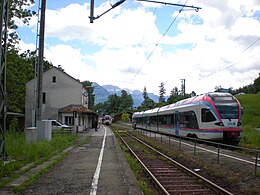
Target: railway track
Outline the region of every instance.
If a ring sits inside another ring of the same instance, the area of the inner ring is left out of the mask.
[[[118,136],[144,168],[157,186],[160,191],[164,194],[179,194],[186,195],[194,194],[205,195],[222,194],[226,194],[230,195],[231,193],[210,181],[206,179],[182,165],[144,142],[136,137],[126,132],[121,132]]]

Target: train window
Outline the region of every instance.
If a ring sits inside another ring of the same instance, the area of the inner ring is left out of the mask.
[[[186,112],[181,112],[179,116],[179,121],[180,127],[189,128],[198,128],[198,123],[196,115],[194,111],[190,111]]]
[[[174,126],[174,114],[169,114],[167,115],[162,115],[158,116],[158,124],[160,126]],[[155,118],[154,119],[154,123],[157,124],[157,117]]]
[[[211,122],[216,120],[216,118],[215,117],[209,109],[202,108],[201,111],[201,118],[202,122]]]
[[[156,125],[157,123],[157,116],[152,116],[151,118],[150,116],[150,121],[151,125]]]
[[[143,122],[143,118],[140,117],[136,119],[136,120],[138,124],[142,124]]]
[[[166,119],[167,119],[166,115],[163,115],[159,116],[158,124],[161,125],[166,125]]]

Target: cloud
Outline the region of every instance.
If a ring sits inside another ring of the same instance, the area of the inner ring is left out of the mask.
[[[51,46],[45,49],[45,53],[46,59],[52,63],[56,66],[61,65],[64,70],[70,75],[77,79],[82,80],[80,81],[90,80],[94,79],[96,71],[94,67],[90,65],[85,62],[85,56],[81,54],[81,49],[74,48],[69,45],[61,44],[59,45]]]
[[[81,80],[89,80],[101,84],[112,84],[124,88],[143,90],[146,85],[147,91],[158,94],[160,82],[164,82],[167,94],[176,86],[180,88],[181,83],[180,79],[186,79],[187,93],[194,91],[198,93],[213,91],[216,86],[230,87],[237,88],[252,83],[259,73],[258,57],[260,52],[260,41],[258,41],[260,29],[260,3],[256,0],[240,0],[200,1],[196,0],[187,2],[203,8],[198,12],[190,11],[177,12],[174,8],[172,14],[162,17],[164,6],[160,5],[155,13],[151,3],[142,3],[128,1],[95,20],[92,25],[89,21],[89,4],[85,3],[82,5],[74,3],[64,7],[53,10],[47,8],[46,15],[46,49],[45,53],[46,59],[51,61],[55,65],[61,65],[69,75]],[[95,6],[95,17],[112,7],[106,2]],[[165,36],[162,35],[176,17],[175,25],[171,27]],[[31,27],[34,32],[37,20],[32,20]]]

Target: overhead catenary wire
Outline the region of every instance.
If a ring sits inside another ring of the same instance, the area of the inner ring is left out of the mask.
[[[238,62],[231,63],[231,62],[226,63],[218,69],[215,71],[199,79],[200,80],[207,78],[217,73],[228,69],[240,63],[242,61],[238,61]],[[260,36],[254,41],[246,48],[240,53],[240,56],[244,53],[249,49],[260,40]],[[251,58],[254,56],[256,55],[254,55],[249,57],[246,59]]]
[[[181,8],[178,13],[174,18],[166,30],[163,34],[159,42],[155,44],[155,46],[147,57],[146,60],[147,62],[153,54],[157,46],[159,46],[162,40],[168,32],[172,26],[179,16],[183,9],[186,5],[188,1],[189,0],[186,0],[185,4],[181,6],[183,7]],[[144,65],[142,65],[133,77],[131,81],[133,82],[133,81],[140,72],[143,66]]]
[[[143,42],[146,36],[146,34],[144,33],[141,40],[140,44],[137,44],[141,46],[143,45]],[[153,12],[153,16],[156,14],[157,8],[156,6]],[[127,72],[129,73],[131,68],[131,67],[130,65]]]

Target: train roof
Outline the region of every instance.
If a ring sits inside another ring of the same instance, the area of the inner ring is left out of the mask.
[[[192,103],[204,101],[209,101],[211,99],[212,101],[225,100],[236,100],[236,98],[232,95],[228,93],[216,92],[209,92],[211,93],[207,93],[200,95],[196,96],[185,99],[172,104],[170,104],[169,108],[174,107],[175,107]]]
[[[219,101],[236,101],[236,98],[232,95],[228,93],[218,92],[209,92],[211,93],[207,93],[200,95],[196,96],[181,100],[175,103],[152,109],[140,112],[136,112],[132,115],[137,116],[143,116],[148,115],[153,116],[151,115],[156,115],[158,111],[162,112],[165,111],[165,112],[170,110],[172,109],[184,107],[189,106],[189,104],[191,104],[199,102],[205,102],[214,101],[212,102]]]

